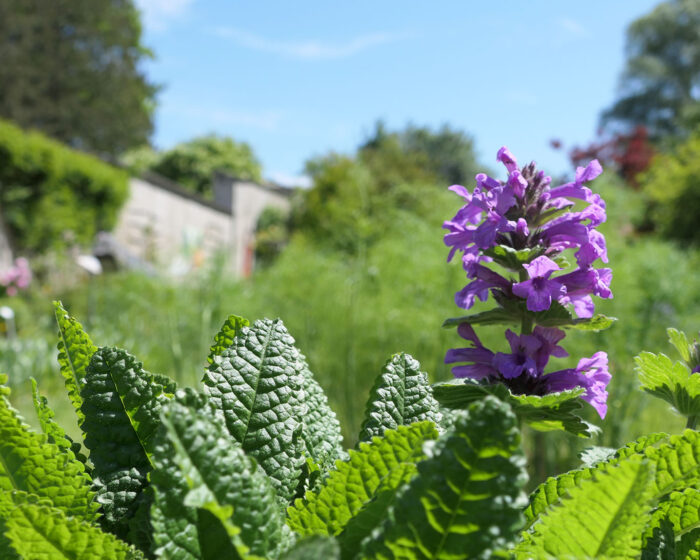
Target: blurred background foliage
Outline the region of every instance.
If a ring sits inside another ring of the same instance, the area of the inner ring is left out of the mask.
[[[119,272],[97,277],[64,278],[60,272],[68,251],[56,246],[48,255],[53,272],[20,297],[0,301],[16,309],[19,338],[0,341],[0,371],[8,372],[20,408],[32,421],[29,376],[37,377],[64,425],[78,431],[57,370],[51,299],[59,299],[83,323],[97,345],[121,345],[142,360],[148,370],[171,374],[182,384],[194,384],[201,378],[209,345],[224,319],[232,313],[250,318],[281,317],[303,351],[341,419],[348,446],[354,444],[369,387],[392,352],[405,351],[416,357],[434,381],[451,378],[443,359],[446,349],[461,345],[455,331],[439,327],[445,318],[459,313],[452,296],[467,281],[458,262],[447,264],[440,225],[457,211],[462,201],[445,187],[458,182],[472,188],[474,173],[490,169],[476,159],[472,137],[447,125],[437,130],[414,125],[390,131],[382,122],[352,154],[331,153],[310,159],[305,166],[313,186],[296,192],[291,213],[265,212],[258,223],[258,268],[250,280],[229,278],[224,260],[177,280],[131,272]],[[665,329],[670,325],[694,334],[700,327],[700,255],[697,217],[700,213],[700,136],[692,118],[699,106],[698,19],[700,0],[672,0],[631,25],[628,34],[628,66],[622,76],[619,100],[602,117],[607,129],[589,146],[570,150],[573,165],[600,157],[606,172],[591,185],[608,203],[608,222],[601,228],[608,240],[614,299],[596,302],[599,311],[620,319],[611,330],[596,334],[572,332],[564,342],[572,358],[557,361],[557,368],[574,366],[580,357],[607,350],[613,374],[608,412],[601,437],[589,442],[555,434],[548,435],[546,466],[550,474],[577,464],[576,452],[591,444],[615,446],[654,430],[679,431],[683,424],[662,403],[639,392],[632,357],[643,350],[668,352]],[[220,169],[240,178],[261,179],[262,169],[249,145],[210,135],[159,153],[143,145],[143,138],[126,146],[116,139],[109,150],[94,143],[94,149],[119,154],[132,171],[154,170],[208,197],[212,172]],[[478,332],[488,347],[505,350],[502,328],[488,327]],[[22,166],[0,153],[0,174]],[[14,118],[1,103],[10,90],[0,78],[0,115]],[[36,176],[52,176],[51,165]],[[22,121],[23,126],[41,126],[39,121]],[[7,220],[8,204],[4,198],[1,210]],[[62,187],[41,196],[59,196]],[[68,140],[45,126],[46,133]],[[490,307],[489,302],[477,305],[476,311]],[[682,67],[673,55],[682,52]],[[1,5],[19,10],[17,2]],[[29,244],[34,233],[21,236]],[[597,421],[589,407],[589,420]]]

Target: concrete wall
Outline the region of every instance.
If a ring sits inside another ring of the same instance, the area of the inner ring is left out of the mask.
[[[288,209],[290,191],[281,187],[236,180],[223,174],[217,174],[214,179],[214,201],[208,201],[159,176],[146,174],[141,178],[132,178],[130,184],[131,194],[122,211],[113,235],[118,244],[138,259],[163,265],[167,268],[191,268],[203,264],[219,251],[224,251],[235,276],[246,276],[252,271],[255,239],[254,231],[260,214],[268,205]]]

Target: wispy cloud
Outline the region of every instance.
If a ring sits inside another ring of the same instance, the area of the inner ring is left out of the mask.
[[[238,127],[246,127],[270,131],[278,130],[284,116],[282,111],[272,110],[233,110],[225,107],[207,106],[200,106],[183,103],[174,103],[164,107],[165,112],[179,118],[186,118],[198,121],[202,125],[218,130],[221,126]]]
[[[213,30],[216,35],[230,40],[243,47],[264,52],[272,53],[290,58],[314,60],[346,58],[373,47],[396,42],[410,38],[413,34],[405,32],[385,32],[361,35],[342,43],[334,44],[312,40],[306,41],[286,41],[267,38],[237,28],[227,27],[219,27]]]
[[[166,29],[171,22],[185,15],[191,5],[196,0],[136,0],[136,5],[142,14],[145,27],[160,31]]]
[[[567,17],[562,17],[557,20],[557,25],[565,32],[570,35],[577,37],[585,37],[589,35],[588,31],[582,24],[571,18]]]

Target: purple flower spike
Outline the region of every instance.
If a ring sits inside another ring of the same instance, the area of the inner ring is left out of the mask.
[[[470,378],[478,380],[498,375],[492,364],[494,353],[484,347],[471,326],[467,323],[462,323],[458,328],[458,332],[461,337],[472,343],[473,348],[449,349],[445,358],[445,363],[451,363],[468,362],[468,365],[456,366],[451,369],[456,378]]]
[[[538,377],[538,370],[535,358],[535,353],[541,348],[542,343],[537,337],[530,335],[523,335],[519,336],[510,330],[506,330],[506,336],[511,348],[511,354],[497,353],[493,359],[493,364],[501,375],[506,379],[512,379],[520,376],[524,374],[534,377]]]
[[[559,270],[559,266],[546,256],[540,256],[524,266],[530,276],[530,280],[514,284],[512,290],[514,294],[527,299],[527,309],[534,312],[546,310],[550,308],[552,300],[557,300],[566,296],[566,287],[557,280],[548,279],[555,270]]]
[[[498,161],[504,164],[509,173],[511,173],[517,169],[517,162],[515,158],[512,154],[507,147],[503,146],[499,150],[497,154],[497,161]]]

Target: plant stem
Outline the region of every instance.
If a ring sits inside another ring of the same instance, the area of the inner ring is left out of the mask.
[[[690,415],[687,420],[686,429],[690,429],[695,430],[696,428],[698,417],[697,415]]]

